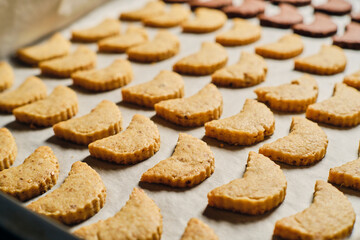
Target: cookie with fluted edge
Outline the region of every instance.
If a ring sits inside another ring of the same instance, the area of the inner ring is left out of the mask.
[[[128,87],[121,88],[122,98],[123,101],[133,103],[142,106],[153,108],[155,104],[161,101],[166,100],[177,98],[182,98],[184,94],[184,82],[182,77],[178,74],[174,72],[166,70],[162,70],[159,74],[155,76],[153,80],[140,84]]]
[[[236,64],[228,66],[218,70],[212,74],[212,83],[213,83],[219,86],[231,87],[235,88],[240,87],[248,87],[256,85],[264,81],[266,77],[267,71],[267,65],[264,59],[260,56],[256,54],[246,52],[242,52],[239,60]]]
[[[13,85],[14,79],[14,75],[12,67],[6,62],[2,61],[0,61],[0,92],[11,87]]]
[[[233,46],[246,45],[255,42],[260,39],[261,35],[261,27],[250,22],[239,18],[235,18],[234,20],[233,18],[233,27],[229,30],[221,33],[216,36],[216,42],[217,42],[224,46]]]
[[[270,108],[277,111],[290,112],[302,112],[306,111],[307,107],[311,104],[315,103],[318,95],[318,86],[316,80],[312,76],[305,74],[289,83],[284,84],[276,86],[260,87],[255,89],[254,91],[257,95],[257,99],[262,102],[268,104]]]
[[[347,84],[347,85],[355,88],[360,89],[360,70],[357,71],[351,74],[345,76],[343,82],[343,83]]]
[[[194,13],[195,13],[195,18],[191,19],[189,19],[181,24],[183,31],[183,32],[194,33],[207,33],[212,32],[220,28],[226,23],[227,19],[227,17],[222,11],[214,9],[204,8],[197,8]]]
[[[73,117],[78,111],[78,102],[76,94],[73,90],[65,86],[56,86],[51,94],[44,99],[14,109],[13,112],[17,121],[33,125],[46,127],[51,126],[58,122],[64,121]]]
[[[152,16],[147,18],[144,18],[142,21],[145,26],[155,27],[162,28],[168,28],[178,26],[188,18],[190,14],[190,10],[184,7],[183,5],[179,4],[172,4],[169,11],[166,12],[161,14]]]
[[[225,66],[228,59],[228,55],[224,47],[217,43],[209,42],[203,42],[199,51],[195,53],[185,57],[176,62],[173,66],[173,70],[181,74],[196,75],[208,75]]]
[[[110,36],[118,35],[120,32],[120,22],[116,19],[107,18],[95,26],[89,28],[78,30],[73,30],[72,33],[72,41],[83,42],[96,42],[107,37],[112,37]]]
[[[56,184],[59,173],[59,164],[57,159],[50,147],[45,146],[41,146],[34,151],[21,165],[4,170],[0,172],[0,191],[15,197],[21,201],[27,200],[37,196],[51,189]]]
[[[112,102],[107,100],[103,100],[88,114],[78,118],[74,118],[66,121],[63,121],[54,125],[53,129],[55,136],[80,144],[86,145],[94,141],[116,134],[120,132],[122,127],[122,116],[120,111],[117,105]]]
[[[45,61],[40,63],[39,66],[42,74],[45,75],[62,78],[66,78],[70,77],[72,73],[81,70],[86,70],[94,68],[96,64],[96,56],[95,52],[84,46],[79,46],[74,52],[66,56],[57,58],[52,60]]]
[[[205,123],[205,135],[209,137],[215,138],[221,141],[236,145],[251,145],[258,142],[262,141],[266,137],[272,135],[275,129],[275,119],[273,114],[267,106],[252,99],[246,99],[243,108],[240,113],[230,117],[223,119],[215,120]]]
[[[264,213],[273,209],[282,203],[286,195],[287,183],[285,176],[280,167],[264,155],[250,151],[248,156],[246,168],[243,178],[237,179],[214,189],[208,193],[208,202],[209,206],[252,215],[259,215]]]
[[[159,30],[157,34],[155,35],[154,39],[148,42],[129,48],[126,52],[130,60],[149,63],[150,62],[156,62],[164,60],[174,56],[179,52],[180,46],[180,42],[177,36],[165,30]]]
[[[281,59],[287,59],[295,57],[302,53],[304,46],[304,45],[300,36],[296,34],[286,34],[275,42],[262,45],[256,47],[255,50],[256,53],[266,58]]]
[[[99,174],[87,164],[83,162],[77,161],[72,166],[68,176],[59,188],[29,204],[27,208],[37,213],[54,219],[69,225],[81,222],[89,218],[97,213],[104,206],[106,198],[106,188]]]
[[[137,9],[132,10],[124,12],[121,13],[120,18],[121,20],[132,21],[140,21],[149,17],[156,16],[165,12],[165,6],[164,2],[157,0],[151,0],[153,1],[148,1],[145,5]]]
[[[316,123],[301,117],[294,117],[293,116],[289,135],[278,139],[271,143],[267,143],[260,147],[259,152],[260,153],[268,157],[274,161],[279,161],[291,165],[300,166],[311,165],[321,160],[325,156],[328,143],[327,137],[324,131]]]
[[[52,59],[62,57],[69,54],[70,50],[71,43],[66,39],[59,33],[56,33],[50,37],[50,39],[45,42],[40,44],[19,49],[17,52],[17,57],[22,61],[28,64],[33,65],[37,65],[42,62]]]
[[[174,152],[171,157],[161,161],[153,167],[148,170],[142,175],[141,180],[143,182],[154,183],[158,183],[181,188],[188,187],[192,187],[199,184],[207,178],[211,176],[214,171],[215,165],[215,161],[214,156],[209,146],[203,141],[188,134],[180,133]]]
[[[125,33],[120,35],[115,36],[106,38],[99,41],[98,42],[98,46],[99,52],[116,53],[122,53],[124,52],[131,47],[141,44],[145,43],[148,39],[148,35],[145,29],[145,28],[139,26],[129,25]]]
[[[157,115],[169,121],[178,125],[189,127],[201,126],[205,123],[209,121],[217,119],[221,116],[223,108],[223,101],[222,96],[216,86],[212,84],[208,84],[197,93],[187,98],[183,98],[173,99],[162,101],[154,105],[155,110]]]
[[[131,64],[128,60],[122,59],[116,59],[112,64],[105,68],[101,69],[94,69],[90,70],[78,71],[70,75],[73,81],[73,84],[81,87],[88,90],[97,92],[102,91],[108,91],[114,89],[119,88],[131,82],[133,78],[133,73],[132,69]]]
[[[32,76],[29,77],[20,85],[14,90],[5,92],[0,94],[0,112],[6,112],[11,113],[13,109],[45,98],[47,93],[46,86],[41,79],[36,77]]]
[[[16,158],[17,154],[17,147],[15,139],[11,133],[7,128],[0,128],[0,142],[2,147],[0,149],[0,171],[1,171],[10,167],[14,162]]]
[[[152,199],[148,197],[146,193],[142,189],[134,188],[129,198],[124,207],[113,216],[89,225],[77,229],[74,233],[79,238],[88,240],[103,239],[127,239],[160,240],[163,229],[163,221],[160,209]]]
[[[126,130],[115,135],[92,142],[88,147],[89,149],[90,155],[105,161],[113,162],[119,164],[135,164],[151,157],[160,149],[160,135],[156,124],[147,117],[139,114],[135,114]]]
[[[321,102],[315,103],[309,106],[306,111],[306,117],[314,121],[328,124],[341,127],[350,127],[358,125],[360,122],[360,92],[354,88],[342,83],[335,84],[333,96]]]
[[[328,179],[329,182],[335,184],[342,186],[351,188],[356,190],[360,190],[360,171],[359,173],[360,165],[360,158],[357,159],[346,163],[340,166],[336,167],[330,169]]]
[[[322,45],[322,46],[319,52],[315,54],[306,57],[295,59],[295,70],[321,75],[331,75],[342,72],[344,71],[346,66],[347,62],[346,56],[344,52],[340,47],[332,45]]]
[[[314,198],[310,207],[302,211],[291,216],[280,219],[275,224],[274,235],[286,239],[344,239],[349,235],[350,235],[356,218],[354,210],[350,202],[344,194],[330,184],[320,180],[316,180]]]
[[[208,225],[196,218],[191,218],[188,222],[185,230],[181,238],[181,240],[217,240],[219,239],[214,230],[209,227]]]

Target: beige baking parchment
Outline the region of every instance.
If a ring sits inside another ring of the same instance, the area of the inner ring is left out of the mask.
[[[161,209],[164,222],[162,239],[169,240],[180,238],[190,218],[197,217],[212,227],[221,239],[271,239],[275,221],[303,210],[312,203],[315,181],[319,179],[327,180],[329,169],[357,158],[357,153],[360,134],[360,126],[348,129],[342,129],[321,125],[328,137],[329,143],[326,156],[318,163],[309,167],[296,167],[281,165],[288,181],[287,194],[283,203],[277,208],[270,212],[260,216],[248,216],[207,207],[207,193],[213,189],[243,175],[249,150],[255,151],[266,142],[271,142],[288,134],[292,115],[275,113],[276,127],[274,135],[262,142],[250,147],[232,146],[225,144],[222,148],[220,142],[204,137],[204,128],[184,128],[173,125],[156,116],[154,111],[121,102],[121,94],[119,89],[103,93],[91,93],[73,86],[71,79],[54,79],[40,76],[48,88],[49,94],[56,85],[67,85],[76,91],[79,101],[79,112],[76,117],[86,114],[102,100],[107,99],[117,103],[123,115],[123,128],[127,127],[133,115],[139,113],[149,117],[157,124],[161,137],[161,148],[153,157],[136,165],[124,166],[111,164],[90,157],[87,147],[66,142],[54,136],[51,128],[37,129],[18,123],[12,115],[0,115],[0,126],[9,128],[15,137],[19,151],[14,166],[18,165],[39,146],[46,145],[53,149],[60,163],[60,176],[57,184],[52,190],[56,189],[65,179],[74,161],[85,161],[100,174],[107,188],[107,197],[105,206],[95,216],[80,224],[70,228],[70,231],[112,216],[124,206],[133,188],[142,187]],[[142,173],[160,161],[170,156],[176,144],[179,132],[185,132],[203,140],[209,144],[215,156],[216,165],[214,174],[202,183],[190,189],[176,189],[160,185],[138,183]],[[266,81],[255,87],[239,89],[220,88],[224,101],[224,110],[221,118],[232,116],[240,111],[246,98],[257,98],[253,91],[257,86],[271,86],[287,83],[303,74],[293,70],[293,59],[281,61],[267,59],[268,71]],[[178,36],[181,42],[181,50],[178,55],[162,62],[151,64],[132,63],[134,75],[133,85],[151,80],[162,69],[171,70],[174,63],[181,58],[198,50],[203,41],[213,41],[217,33],[228,29],[233,25],[229,19],[227,23],[222,29],[212,33],[199,35],[182,33],[180,28],[169,29]],[[117,17],[123,11],[142,6],[146,0],[129,1],[113,1],[103,5],[61,32],[67,37],[70,37],[70,30],[90,27],[107,17]],[[315,76],[319,86],[319,102],[332,96],[334,84],[342,81],[344,76],[360,69],[360,51],[344,50],[348,59],[348,63],[345,72],[332,76]],[[263,27],[262,38],[257,42],[246,46],[226,48],[229,55],[228,65],[238,61],[241,51],[253,52],[255,46],[274,41],[286,33],[292,31]],[[358,216],[350,239],[360,239],[360,193],[347,189],[342,189],[352,204]],[[184,76],[186,97],[194,94],[211,80],[210,76],[198,77]],[[26,67],[12,60],[16,78],[13,88],[17,87],[26,77],[40,74],[39,69]],[[331,44],[331,38],[317,39],[303,37],[305,48],[301,56],[306,56],[317,52],[322,44]],[[115,59],[126,58],[126,54],[98,54],[97,68],[107,67]],[[347,16],[331,18],[338,24],[340,35],[344,32],[344,27],[351,19]],[[311,22],[313,15],[312,7],[298,8],[305,18],[305,22]],[[277,12],[279,8],[268,3],[266,10],[269,14]],[[146,28],[152,38],[158,29]],[[354,0],[354,9],[360,10],[359,2]],[[126,29],[128,23],[122,23],[122,32]],[[88,44],[93,50],[97,50],[96,44]],[[258,23],[258,19],[250,19],[253,23]],[[73,49],[78,45],[73,43]],[[312,1],[318,3],[325,1]]]

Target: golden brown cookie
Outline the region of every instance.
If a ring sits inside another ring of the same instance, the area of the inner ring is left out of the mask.
[[[71,43],[66,39],[59,33],[55,33],[49,40],[43,43],[36,45],[28,47],[22,48],[17,51],[17,55],[20,60],[28,64],[33,65],[37,65],[41,62],[65,56],[65,55],[69,54],[70,50]]]
[[[133,73],[132,68],[130,62],[124,59],[116,59],[112,64],[105,68],[101,69],[96,69],[80,71],[74,73],[70,75],[73,80],[73,84],[81,87],[88,90],[97,92],[102,91],[106,91],[114,89],[119,88],[131,82],[133,78]]]
[[[342,186],[351,188],[356,190],[360,190],[360,171],[359,173],[360,165],[360,158],[357,159],[346,163],[340,166],[336,167],[330,169],[328,179],[329,182],[335,184]]]
[[[51,126],[58,122],[64,121],[73,117],[78,111],[78,102],[76,94],[74,91],[67,87],[61,85],[56,87],[50,95],[44,99],[14,109],[13,112],[17,121],[33,125],[46,127],[47,126]]]
[[[281,59],[287,59],[295,57],[302,53],[304,46],[304,45],[300,36],[295,34],[289,34],[285,35],[275,42],[266,44],[261,46],[258,46],[255,48],[255,52],[260,55],[266,58]]]
[[[98,42],[98,46],[99,52],[118,53],[122,53],[124,52],[131,47],[141,44],[145,43],[148,39],[148,36],[146,31],[143,27],[130,25],[129,26],[124,34],[119,35],[103,39]]]
[[[262,141],[266,137],[272,135],[275,129],[275,119],[273,114],[267,106],[252,99],[246,99],[243,108],[241,112],[233,116],[223,119],[215,120],[205,123],[205,135],[209,137],[215,138],[221,141],[236,145],[251,145],[258,142]]]
[[[106,18],[101,22],[97,25],[92,27],[80,30],[76,30],[72,31],[72,41],[83,42],[96,42],[107,37],[112,37],[110,36],[118,35],[120,32],[120,22],[116,19]]]
[[[282,238],[283,239],[344,239],[351,233],[355,220],[355,212],[350,202],[344,194],[330,184],[320,180],[316,181],[313,203],[310,206],[310,207],[296,214],[277,221],[274,230],[274,235]]]
[[[1,146],[0,151],[0,171],[1,171],[10,167],[14,162],[16,158],[17,154],[17,146],[15,140],[15,139],[11,133],[7,128],[0,128],[0,142]]]
[[[134,164],[149,158],[155,154],[160,148],[160,135],[157,127],[153,121],[143,115],[135,114],[126,130],[113,136],[98,140],[92,143],[88,146],[91,155],[102,160],[112,162],[119,164]]]
[[[6,112],[11,113],[13,109],[45,98],[47,93],[46,86],[42,81],[42,80],[36,77],[32,76],[26,79],[17,89],[0,94],[0,112]]]
[[[205,33],[212,32],[220,28],[225,24],[227,20],[227,16],[221,11],[216,9],[202,8],[197,8],[195,11],[195,18],[191,19],[188,20],[182,23],[182,26],[183,32],[196,33]]]
[[[349,75],[346,75],[344,78],[343,83],[347,84],[347,85],[355,88],[360,89],[360,70],[358,71],[353,73]]]
[[[0,61],[0,92],[11,87],[13,85],[14,79],[14,75],[12,67],[6,62],[2,61]]]
[[[148,197],[146,193],[142,189],[134,188],[129,199],[124,207],[112,217],[102,220],[90,225],[82,227],[75,231],[74,233],[78,238],[89,240],[112,239],[125,239],[154,240],[160,240],[163,228],[162,216],[159,208],[152,199]]]
[[[207,144],[201,140],[194,137],[188,134],[180,133],[174,152],[171,157],[161,161],[153,167],[148,170],[142,175],[141,180],[143,182],[154,183],[158,183],[181,188],[188,187],[192,187],[199,184],[212,175],[215,167],[215,161],[213,153]]]
[[[140,8],[134,10],[123,12],[121,13],[120,18],[121,20],[130,21],[140,21],[147,18],[152,16],[156,16],[165,12],[165,5],[162,1],[154,0],[152,1],[148,1],[145,5]]]
[[[151,41],[129,48],[126,52],[130,60],[141,62],[156,62],[164,60],[174,56],[179,52],[180,44],[178,37],[169,32],[165,30],[159,30],[154,39]]]
[[[57,159],[50,147],[45,146],[41,146],[34,151],[21,165],[4,170],[0,172],[0,191],[1,191],[15,197],[21,201],[25,201],[41,194],[51,189],[56,184],[59,173],[59,164]]]
[[[198,219],[196,218],[191,218],[187,224],[187,226],[181,238],[181,240],[217,240],[219,239],[217,235],[215,234],[214,230],[209,227],[209,226]]]
[[[165,12],[161,14],[150,16],[142,20],[145,26],[155,27],[162,28],[168,28],[178,26],[188,18],[190,14],[190,10],[184,7],[183,5],[179,4],[172,4],[169,11]]]
[[[197,93],[190,97],[186,98],[174,99],[162,101],[154,105],[156,114],[169,121],[178,125],[190,127],[201,126],[205,123],[212,120],[217,119],[221,116],[223,107],[223,100],[221,94],[215,85],[211,84],[208,84]]]
[[[74,52],[69,55],[51,60],[45,61],[40,63],[39,66],[43,75],[47,75],[56,77],[65,78],[70,77],[72,73],[81,70],[85,70],[94,68],[96,64],[96,55],[93,51],[88,48],[84,46],[80,46]]]
[[[234,20],[233,18],[233,25],[232,29],[229,30],[221,33],[216,36],[216,42],[217,42],[224,46],[233,46],[246,45],[255,42],[260,39],[261,35],[261,27],[257,25],[255,25],[248,21],[239,18],[235,18]]]
[[[112,102],[107,100],[103,100],[88,114],[78,118],[75,118],[55,124],[53,127],[53,129],[55,136],[80,144],[84,144],[86,145],[94,141],[116,134],[121,131],[122,119],[121,113],[117,105]]]
[[[287,182],[284,174],[280,167],[268,158],[260,154],[251,151],[249,154],[245,172],[242,178],[234,180],[229,183],[214,189],[208,193],[208,205],[219,208],[252,215],[259,215],[271,210],[281,204],[285,198],[287,186]]]
[[[225,67],[216,71],[212,76],[212,83],[213,83],[219,86],[232,87],[248,87],[256,85],[264,81],[266,76],[267,70],[267,65],[264,59],[259,55],[246,52],[242,52],[239,60],[236,64]]]
[[[259,149],[259,153],[264,155],[275,161],[283,162],[287,164],[299,166],[306,165],[310,165],[321,160],[325,156],[328,143],[327,137],[325,133],[317,124],[302,117],[294,117],[293,116],[289,135],[279,139],[274,142],[265,144]]]
[[[332,97],[321,102],[315,103],[309,106],[306,111],[306,117],[314,121],[324,123],[341,127],[350,127],[358,125],[360,122],[360,92],[354,88],[350,87],[345,84],[341,83],[335,84],[334,92]]]
[[[84,162],[76,161],[72,166],[68,176],[59,188],[29,204],[27,208],[40,214],[54,219],[69,225],[81,222],[89,218],[94,215],[104,206],[106,197],[106,188],[97,172],[85,163]]]
[[[183,58],[176,62],[173,66],[173,70],[177,72],[182,74],[197,75],[208,75],[225,66],[228,59],[228,55],[225,49],[220,44],[211,42],[203,42],[200,51]]]
[[[283,84],[278,86],[260,87],[255,89],[254,91],[257,95],[259,101],[263,102],[270,106],[270,108],[277,111],[292,112],[302,112],[306,110],[309,105],[315,103],[318,95],[318,86],[316,80],[312,76],[305,74],[298,78],[287,84]]]
[[[344,71],[346,66],[347,60],[345,54],[341,48],[333,45],[322,45],[321,49],[320,49],[319,53],[312,55],[303,58],[295,59],[295,70],[321,75],[331,75],[342,72]]]
[[[123,101],[133,103],[142,106],[153,108],[155,104],[161,101],[166,100],[178,98],[182,98],[184,94],[184,81],[180,75],[171,71],[166,70],[162,70],[153,80],[140,84],[128,87],[121,88],[122,97]]]

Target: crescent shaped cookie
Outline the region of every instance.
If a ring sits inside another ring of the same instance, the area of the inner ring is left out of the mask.
[[[84,42],[96,42],[104,38],[109,37],[120,34],[120,22],[116,19],[107,18],[97,25],[86,29],[72,31],[72,39],[73,41]]]
[[[93,91],[108,91],[114,89],[119,88],[131,82],[133,78],[133,73],[131,65],[129,61],[122,59],[116,59],[112,64],[107,67],[102,69],[79,71],[71,74],[72,81],[73,79],[73,84],[81,87],[88,90]]]
[[[259,153],[264,155],[275,161],[283,162],[287,164],[299,166],[310,165],[321,160],[325,156],[328,143],[327,137],[325,133],[317,124],[302,117],[294,117],[293,116],[289,135],[279,139],[274,142],[265,144],[259,149]]]
[[[156,62],[164,60],[174,56],[179,52],[180,42],[177,36],[165,30],[159,30],[155,37],[152,41],[146,42],[130,48],[126,52],[130,60],[149,63],[150,62]]]
[[[46,127],[47,126],[51,126],[58,122],[60,122],[72,118],[78,111],[78,102],[76,94],[74,91],[67,87],[61,85],[56,87],[50,95],[44,99],[14,109],[13,112],[17,121],[33,125]]]
[[[152,168],[143,173],[141,180],[143,182],[164,184],[173,187],[185,188],[186,187],[192,187],[199,184],[212,175],[215,167],[215,161],[213,153],[207,144],[201,140],[194,137],[188,134],[180,133],[174,152],[171,157],[161,161]]]
[[[191,10],[194,10],[200,7],[212,9],[221,9],[229,5],[232,5],[232,0],[194,0],[189,0],[188,3],[190,6]]]
[[[318,87],[317,83],[315,79],[309,75],[305,74],[298,78],[287,84],[283,84],[278,86],[260,87],[255,89],[254,91],[257,95],[258,100],[265,103],[269,105],[271,109],[278,111],[289,112],[302,112],[306,110],[309,105],[315,103],[318,95]]]
[[[258,46],[255,48],[255,52],[260,55],[266,58],[281,59],[287,59],[295,57],[302,53],[304,46],[301,37],[295,34],[286,34],[278,40],[276,42],[270,43],[264,45]]]
[[[25,63],[32,65],[37,65],[41,62],[56,58],[62,57],[70,53],[70,49],[71,43],[66,39],[59,33],[55,33],[49,40],[45,42],[38,45],[22,48],[17,51],[17,55],[19,59]]]
[[[15,139],[9,130],[5,128],[0,128],[0,142],[2,147],[0,149],[0,171],[1,171],[10,167],[14,162],[16,158],[17,154],[17,146],[15,140]]]
[[[331,183],[351,188],[355,190],[360,190],[360,171],[359,173],[360,165],[360,158],[356,159],[358,160],[354,160],[337,167],[331,168],[329,172],[328,181]]]
[[[263,26],[271,27],[287,29],[285,28],[291,28],[292,25],[297,24],[303,22],[303,17],[297,10],[297,8],[291,5],[284,3],[280,3],[282,4],[279,4],[280,11],[278,14],[270,16],[263,14],[259,15],[258,17],[260,21],[260,25]]]
[[[46,86],[42,81],[42,80],[36,77],[32,76],[26,79],[19,87],[14,90],[3,93],[0,94],[0,112],[6,112],[11,113],[13,109],[45,98],[47,93]]]
[[[238,17],[243,18],[251,18],[255,17],[260,14],[264,13],[266,4],[261,0],[245,0],[241,3],[242,4],[237,6],[231,5],[227,6],[221,9],[227,15],[229,19],[230,18]]]
[[[125,239],[154,240],[160,240],[163,228],[163,222],[159,207],[155,203],[142,189],[134,188],[128,200],[123,208],[112,217],[102,220],[90,225],[82,227],[75,231],[74,234],[82,239],[90,240],[111,239]]]
[[[314,10],[317,12],[321,12],[332,15],[343,15],[347,14],[351,12],[352,7],[351,3],[348,2],[343,0],[328,0],[327,2],[319,5],[314,6]]]
[[[355,220],[355,213],[350,202],[344,194],[330,184],[320,180],[316,181],[314,197],[313,201],[310,207],[296,214],[277,221],[274,230],[274,235],[286,239],[344,239],[351,233]]]
[[[345,29],[345,33],[341,36],[334,36],[333,39],[333,44],[338,46],[342,48],[352,49],[359,50],[360,48],[360,23],[359,23],[352,22],[347,25]]]
[[[157,127],[153,121],[143,115],[135,114],[132,119],[128,127],[125,131],[109,137],[95,141],[88,146],[89,147],[90,155],[103,160],[120,164],[134,164],[149,158],[155,154],[160,148],[160,135]]]
[[[311,4],[311,0],[271,0],[271,3],[277,4],[284,3],[291,4],[295,6],[305,6]]]
[[[330,36],[334,35],[337,31],[337,26],[331,19],[328,15],[320,13],[315,13],[314,16],[315,17],[313,22],[309,24],[300,23],[292,26],[294,32],[300,35],[318,38],[321,38]]]
[[[307,109],[306,113],[306,117],[314,121],[325,123],[341,127],[350,127],[358,125],[360,122],[360,92],[354,88],[350,87],[345,84],[341,83],[335,84],[334,92],[332,97],[326,100],[310,105]]]
[[[39,65],[42,74],[51,76],[63,78],[67,78],[71,76],[71,74],[77,71],[81,70],[85,70],[94,68],[96,64],[96,55],[93,51],[88,48],[84,46],[80,46],[72,53],[66,56],[57,58],[55,59],[42,62]]]
[[[185,57],[176,62],[173,66],[173,70],[177,72],[182,74],[197,75],[208,75],[225,66],[228,59],[228,55],[224,47],[217,43],[209,42],[203,42],[200,51]]]
[[[41,194],[51,189],[56,184],[59,173],[59,164],[57,159],[50,147],[44,146],[38,148],[27,158],[24,161],[21,165],[0,171],[0,191],[1,191],[15,197],[21,201],[25,201]]]
[[[59,188],[29,204],[27,208],[37,213],[54,219],[68,225],[81,222],[89,218],[97,213],[104,206],[106,197],[106,188],[97,172],[85,163],[84,162],[76,161],[72,166],[68,176]]]
[[[272,135],[275,129],[275,119],[273,114],[267,106],[252,99],[246,99],[243,108],[241,112],[233,116],[223,119],[218,120],[214,120],[210,122],[205,123],[205,136],[212,137],[230,144],[239,145],[251,145],[258,142],[262,141],[266,137]]]
[[[280,167],[268,158],[260,154],[250,151],[248,158],[246,168],[243,178],[234,180],[229,183],[214,189],[208,193],[208,205],[219,208],[252,215],[259,215],[271,210],[281,204],[285,198],[287,186],[287,182],[284,174]]]
[[[169,11],[158,15],[154,15],[150,17],[143,19],[142,21],[145,26],[155,27],[162,28],[167,28],[174,27],[179,25],[188,18],[190,14],[190,10],[186,8],[180,4],[172,4]]]
[[[181,240],[217,240],[219,239],[217,235],[215,234],[214,230],[209,227],[209,226],[198,219],[196,218],[191,218],[188,222],[185,230],[181,238]]]
[[[12,67],[6,62],[0,61],[0,92],[11,87],[13,85],[14,79],[14,73]]]
[[[191,19],[188,20],[182,23],[182,26],[183,32],[194,33],[207,33],[212,32],[220,28],[226,23],[227,19],[227,17],[222,11],[214,9],[204,8],[197,8],[194,13],[195,13],[195,18]]]
[[[233,18],[233,25],[232,29],[229,30],[221,33],[216,36],[216,42],[217,42],[224,46],[233,46],[246,45],[255,42],[260,39],[261,35],[261,27],[250,22],[239,18],[235,18],[234,20]]]
[[[121,20],[130,21],[140,21],[149,17],[156,16],[165,12],[165,6],[164,2],[156,0],[154,1],[149,1],[143,6],[141,8],[121,13],[120,18]]]
[[[212,76],[212,83],[213,83],[219,86],[231,87],[235,88],[240,87],[248,87],[256,85],[264,81],[266,76],[267,70],[267,65],[264,59],[259,55],[246,52],[242,52],[239,60],[236,64],[225,67],[216,71]]]
[[[297,59],[295,59],[295,70],[321,75],[331,75],[342,72],[344,71],[346,66],[347,60],[345,54],[341,48],[333,45],[322,45],[322,46],[319,52],[313,55]]]
[[[190,97],[186,98],[174,99],[162,101],[154,105],[156,114],[169,121],[178,125],[190,127],[201,126],[205,123],[212,120],[217,119],[221,116],[223,107],[223,101],[222,96],[216,86],[212,84],[208,84],[196,94]]]
[[[359,89],[360,89],[360,70],[357,71],[349,75],[346,75],[344,78],[343,83],[347,84],[348,86],[353,87]]]
[[[121,113],[119,109],[116,104],[112,102],[107,100],[103,100],[88,114],[78,118],[75,118],[55,124],[53,127],[53,129],[55,136],[80,144],[88,145],[90,143],[97,140],[116,134],[121,131],[122,119]]]
[[[153,108],[155,104],[161,101],[166,100],[178,98],[182,98],[184,94],[184,82],[181,76],[174,72],[166,70],[162,70],[153,80],[140,84],[128,87],[123,88],[121,89],[122,97],[123,101],[133,103],[142,106]]]

